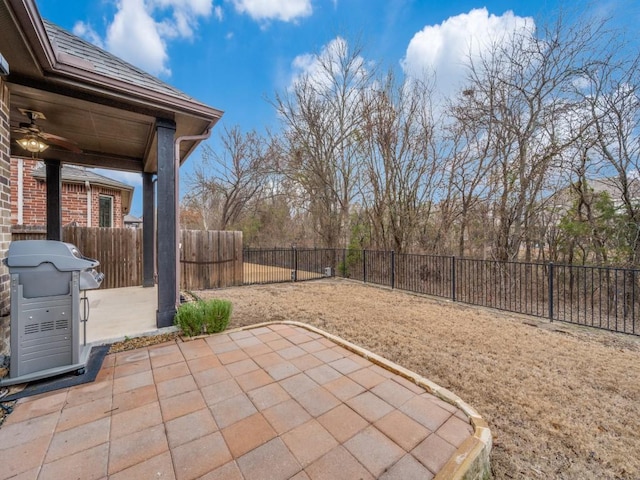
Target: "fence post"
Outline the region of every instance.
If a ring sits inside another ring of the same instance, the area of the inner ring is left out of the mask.
[[[366,283],[366,272],[367,274],[366,267],[366,250],[363,250],[363,283]]]
[[[343,260],[342,264],[343,266],[343,270],[342,274],[343,278],[348,278],[348,270],[346,260],[347,252],[347,248],[343,249]]]
[[[391,283],[391,289],[395,288],[395,251],[392,250],[391,253]]]
[[[455,256],[451,256],[451,267],[450,265],[451,271],[451,295],[452,301],[456,302],[456,276],[455,261],[456,257]]]
[[[293,282],[297,282],[298,259],[297,250],[294,245],[293,247],[292,245],[293,264],[292,279]]]
[[[554,282],[554,266],[553,262],[549,262],[548,285],[548,300],[549,304],[548,306],[549,316],[550,322],[553,322],[554,314],[554,300],[553,296]]]

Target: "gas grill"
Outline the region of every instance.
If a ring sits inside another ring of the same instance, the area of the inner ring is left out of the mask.
[[[11,243],[4,263],[9,267],[11,292],[10,376],[0,381],[0,385],[23,383],[74,371],[80,374],[84,371],[91,347],[86,345],[86,322],[88,318],[88,299],[80,293],[87,290],[99,288],[104,276],[95,270],[100,262],[83,256],[75,246],[68,243],[48,240],[25,240]],[[80,341],[80,322],[84,323],[82,345]]]

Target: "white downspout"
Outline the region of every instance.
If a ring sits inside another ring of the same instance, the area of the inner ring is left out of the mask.
[[[175,186],[174,197],[176,217],[176,236],[175,240],[176,252],[176,263],[175,267],[176,273],[176,297],[175,302],[176,310],[180,305],[180,221],[179,198],[179,187],[180,145],[182,141],[199,141],[209,139],[213,127],[210,127],[203,135],[187,136],[181,136],[176,138],[174,142],[174,169]]]
[[[92,227],[92,195],[91,186],[89,182],[90,181],[85,181],[85,186],[87,194],[87,219],[86,221],[87,227]]]
[[[18,225],[23,225],[24,221],[23,217],[24,197],[23,173],[24,167],[24,162],[22,158],[17,158],[17,197],[17,221]]]

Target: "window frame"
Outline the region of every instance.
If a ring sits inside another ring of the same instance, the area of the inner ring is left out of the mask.
[[[98,226],[104,228],[113,228],[114,222],[114,198],[112,195],[108,195],[100,194],[98,204]],[[107,200],[109,203],[109,225],[102,225],[103,215],[103,200]]]

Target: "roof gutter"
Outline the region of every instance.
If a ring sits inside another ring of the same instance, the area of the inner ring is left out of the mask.
[[[176,234],[175,242],[176,248],[176,263],[175,267],[176,271],[176,297],[175,301],[176,309],[180,306],[180,236],[180,220],[179,197],[179,178],[180,156],[180,144],[184,141],[190,141],[199,142],[207,139],[210,137],[213,127],[209,127],[202,135],[189,135],[177,137],[174,142],[174,169],[175,186],[174,197],[176,217],[176,226],[175,230]]]

